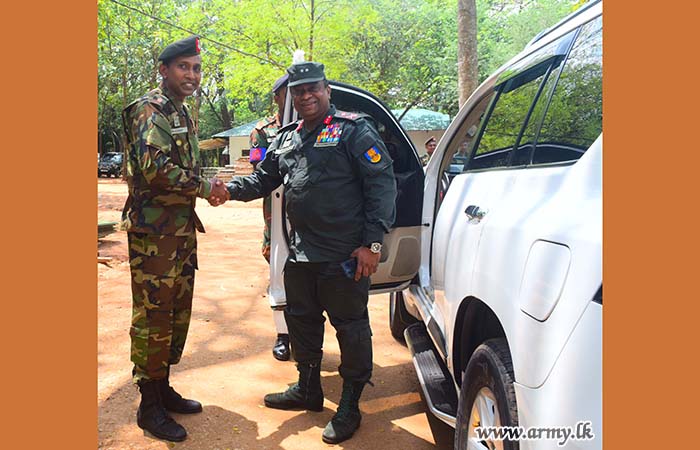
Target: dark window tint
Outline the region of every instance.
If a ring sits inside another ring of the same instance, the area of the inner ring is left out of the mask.
[[[507,81],[500,89],[500,94],[488,120],[485,130],[480,139],[478,148],[469,166],[469,170],[507,166],[510,156],[524,122],[541,84],[551,64],[550,60],[531,68],[518,76]]]
[[[602,129],[602,18],[598,18],[582,27],[561,74],[554,93],[548,106],[538,137],[532,162],[536,164],[571,161],[578,159],[601,133]]]
[[[546,80],[542,91],[537,100],[524,130],[516,151],[512,165],[517,166],[526,165],[530,164],[535,144],[536,134],[541,124],[547,105],[563,65],[564,56],[554,59],[551,71]]]

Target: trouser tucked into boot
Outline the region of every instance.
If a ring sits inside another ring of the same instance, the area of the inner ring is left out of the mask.
[[[161,399],[162,403],[166,410],[182,414],[189,414],[202,412],[202,406],[200,402],[193,400],[184,398],[171,387],[169,383],[169,368],[165,379],[158,380]]]
[[[304,409],[318,412],[323,410],[323,395],[320,378],[320,363],[310,363],[304,364],[300,363],[296,365],[299,373],[299,381],[283,392],[269,394],[264,397],[265,406],[272,408],[288,410],[293,409]]]
[[[170,417],[163,406],[160,391],[160,386],[161,380],[140,380],[138,384],[141,395],[141,401],[137,413],[137,423],[139,427],[161,439],[178,442],[185,440],[187,434],[185,429]]]
[[[322,436],[322,440],[327,443],[335,444],[349,439],[360,426],[361,418],[361,414],[359,408],[359,401],[365,382],[343,380],[343,389],[337,412],[325,428]]]

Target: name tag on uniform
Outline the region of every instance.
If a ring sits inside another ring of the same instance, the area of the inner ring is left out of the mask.
[[[178,134],[187,133],[188,130],[187,127],[180,127],[178,128],[174,128],[171,130],[171,134],[173,135]]]

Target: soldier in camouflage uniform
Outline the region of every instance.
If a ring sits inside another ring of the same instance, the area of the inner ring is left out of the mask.
[[[272,91],[278,110],[275,115],[262,120],[258,122],[249,137],[250,151],[249,159],[254,168],[264,159],[267,149],[276,136],[278,131],[282,124],[280,116],[283,112],[286,98],[286,89],[288,76],[286,73],[274,83]],[[290,343],[287,325],[283,313],[284,307],[273,307],[273,317],[277,332],[277,337],[272,349],[273,358],[282,361],[288,361],[290,357]],[[263,257],[270,263],[271,200],[271,196],[266,196],[263,201],[264,230],[262,248]]]
[[[179,362],[183,351],[190,320],[195,273],[197,268],[196,231],[205,232],[194,210],[196,197],[208,198],[221,189],[200,176],[197,130],[184,100],[198,88],[201,77],[201,58],[198,38],[193,36],[170,45],[161,53],[159,71],[163,79],[161,86],[128,105],[122,115],[128,142],[126,153],[127,180],[129,193],[122,215],[123,228],[127,231],[131,274],[133,309],[130,333],[134,383],[138,384],[142,396],[137,415],[137,424],[158,438],[182,442],[186,437],[186,431],[165,412],[194,413],[203,411],[200,403],[182,398],[169,384],[170,366]]]

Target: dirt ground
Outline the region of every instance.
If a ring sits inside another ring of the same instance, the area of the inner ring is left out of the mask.
[[[184,395],[203,402],[204,412],[196,415],[173,415],[188,431],[188,439],[181,443],[168,443],[146,434],[134,423],[139,394],[130,381],[129,330],[131,310],[129,271],[125,232],[118,231],[98,241],[98,255],[112,258],[108,265],[98,263],[98,449],[164,449],[168,448],[216,450],[271,449],[305,450],[330,447],[321,441],[321,432],[337,407],[342,383],[338,373],[339,351],[333,328],[327,322],[322,370],[322,381],[326,398],[323,413],[265,409],[262,400],[265,393],[282,391],[297,378],[293,362],[278,362],[270,355],[275,332],[267,297],[268,267],[260,252],[262,229],[261,201],[228,203],[215,209],[199,198],[196,209],[208,232],[198,235],[199,270],[196,277],[193,312],[188,340],[181,363],[172,368],[171,383]],[[373,386],[367,386],[361,399],[362,425],[353,438],[334,447],[350,449],[419,449],[451,448],[452,430],[427,413],[408,350],[392,338],[388,326],[388,294],[370,296],[369,311],[373,333],[374,359]],[[98,179],[98,221],[118,221],[127,191],[125,182],[114,179]]]

